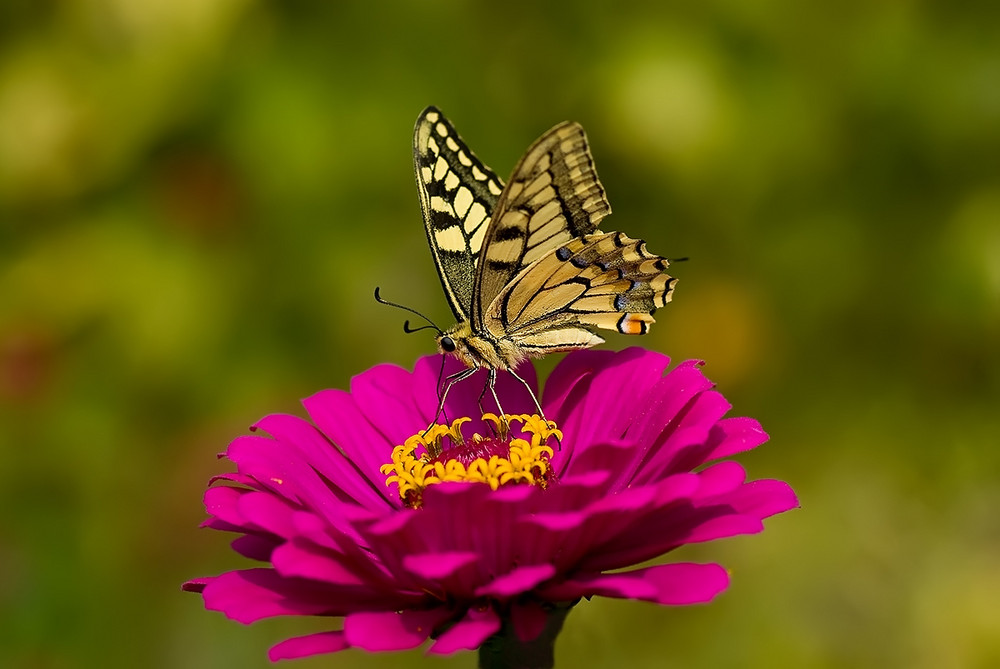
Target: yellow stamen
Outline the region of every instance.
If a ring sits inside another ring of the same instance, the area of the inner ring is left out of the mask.
[[[563,435],[554,422],[544,420],[538,415],[504,415],[484,414],[483,419],[495,425],[496,437],[485,437],[475,433],[468,442],[460,429],[470,418],[460,418],[447,425],[437,424],[408,438],[404,444],[393,449],[391,462],[381,467],[381,472],[387,476],[386,485],[396,484],[401,498],[411,507],[420,507],[423,489],[430,485],[443,482],[460,481],[485,483],[495,490],[502,485],[524,483],[545,488],[552,476],[549,460],[554,452],[546,443],[551,436],[561,441]],[[520,436],[514,436],[511,422],[521,423]],[[446,448],[445,440],[449,441],[450,447]]]

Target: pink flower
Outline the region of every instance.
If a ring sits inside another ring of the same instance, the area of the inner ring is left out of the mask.
[[[432,452],[431,438],[419,438],[435,415],[440,356],[419,359],[413,372],[383,364],[354,377],[350,391],[324,390],[303,402],[312,422],[285,414],[265,417],[253,428],[271,434],[238,437],[226,452],[238,472],[218,477],[206,493],[207,527],[240,533],[232,546],[241,555],[270,564],[191,581],[184,587],[202,593],[206,607],[244,623],[282,614],[343,617],[341,629],[286,640],[270,650],[272,660],[357,648],[379,651],[413,648],[432,638],[432,654],[476,648],[507,625],[525,642],[541,635],[550,611],[596,595],[680,605],[708,602],[728,586],[728,573],[718,564],[668,563],[622,571],[687,544],[762,531],[762,519],[798,505],[792,489],[781,480],[748,481],[741,465],[722,459],[762,444],[768,437],[755,419],[723,417],[731,407],[692,360],[665,372],[669,358],[634,347],[619,353],[589,350],[568,354],[548,378],[541,404],[547,418],[559,426],[561,440],[523,430],[465,443],[513,460],[513,441],[529,445],[540,459],[534,475],[491,486],[473,482],[434,482],[401,497],[399,476],[387,485],[385,471],[402,471],[390,463],[406,442]],[[482,372],[451,391],[445,414],[475,419],[462,432],[496,435],[480,418],[478,400],[484,377]],[[521,384],[501,372],[496,390],[507,413],[534,412],[534,403]],[[462,449],[459,436],[449,448],[439,439],[443,460]],[[518,371],[536,388],[534,369],[526,364]],[[457,362],[448,359],[445,374],[460,370]],[[434,478],[428,455],[420,466]]]

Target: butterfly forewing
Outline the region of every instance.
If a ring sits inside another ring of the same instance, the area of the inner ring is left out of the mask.
[[[647,251],[643,242],[616,232],[591,234],[572,240],[552,251],[520,274],[503,289],[487,310],[485,327],[495,338],[510,337],[529,355],[592,346],[603,341],[586,328],[594,327],[615,330],[624,334],[644,334],[654,321],[652,313],[670,301],[675,280],[664,272],[669,264],[666,260]]]
[[[492,214],[503,189],[503,182],[471,152],[442,113],[434,107],[427,107],[418,118],[414,132],[414,167],[425,227],[430,247],[450,306],[459,321],[467,321],[472,313],[477,261],[489,228]]]
[[[497,296],[522,270],[571,240],[593,232],[611,209],[596,173],[584,131],[579,124],[567,122],[554,127],[532,145],[518,164],[497,203],[484,241],[472,298],[473,329],[480,330],[484,327],[486,311]]]

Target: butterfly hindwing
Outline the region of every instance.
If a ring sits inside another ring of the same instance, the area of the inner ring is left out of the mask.
[[[519,272],[561,245],[594,231],[602,220],[611,210],[603,188],[599,182],[583,128],[577,123],[565,122],[551,129],[531,146],[515,168],[510,180],[497,202],[484,240],[472,298],[473,329],[482,330],[484,317],[494,299],[514,278]]]
[[[438,109],[429,106],[418,117],[414,132],[414,166],[423,217],[428,240],[448,302],[458,321],[468,321],[472,313],[474,287],[478,258],[489,228],[492,214],[503,189],[503,182],[471,152],[450,123]]]
[[[549,352],[589,347],[604,341],[588,330],[594,327],[612,330],[625,334],[644,334],[654,320],[652,313],[670,301],[675,280],[664,272],[669,264],[666,260],[647,251],[644,243],[617,232],[589,234],[572,240],[549,253],[508,284],[492,303],[486,315],[485,328],[496,338],[509,338],[528,355],[542,355]]]

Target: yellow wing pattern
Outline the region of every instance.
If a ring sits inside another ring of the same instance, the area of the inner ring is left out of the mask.
[[[415,175],[428,242],[449,304],[458,321],[468,320],[472,312],[474,285],[478,258],[489,228],[493,211],[503,188],[503,182],[471,152],[445,116],[436,107],[428,107],[419,116],[415,126],[413,147]]]
[[[632,239],[620,232],[587,234],[555,249],[523,271],[501,291],[488,308],[484,325],[487,332],[498,340],[509,339],[526,354],[536,356],[551,352],[590,347],[604,341],[589,330],[594,327],[617,331],[624,334],[644,334],[655,320],[651,314],[670,301],[676,280],[665,273],[668,261],[647,251],[643,241]]]
[[[563,244],[594,231],[611,209],[597,175],[584,131],[580,124],[565,122],[551,129],[531,146],[516,166],[506,187],[498,200],[483,244],[473,297],[473,329],[480,329],[484,324],[484,314],[495,298],[520,271]]]

